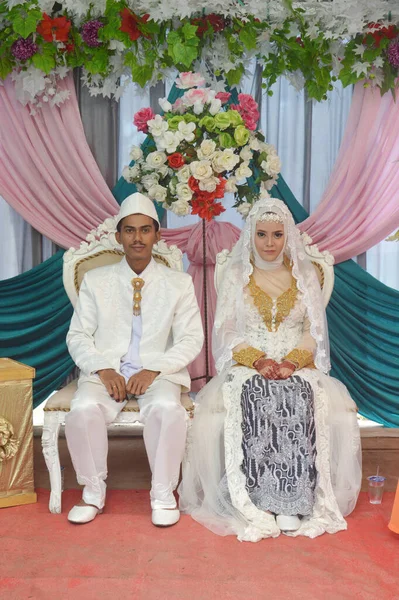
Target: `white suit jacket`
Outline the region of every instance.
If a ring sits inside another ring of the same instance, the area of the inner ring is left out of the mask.
[[[142,333],[139,352],[143,368],[160,372],[159,376],[189,389],[191,381],[186,367],[200,354],[204,338],[201,318],[190,275],[172,270],[152,259],[145,272],[145,284],[142,290],[141,310],[142,320]],[[85,275],[81,285],[78,299],[67,336],[68,349],[74,361],[81,371],[79,382],[90,380],[99,381],[95,371],[110,368],[120,373],[120,361],[128,349],[132,332],[133,308],[133,290],[131,281],[136,276],[124,257],[120,263],[91,270]]]

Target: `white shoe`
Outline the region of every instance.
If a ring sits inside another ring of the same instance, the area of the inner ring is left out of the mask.
[[[179,521],[180,517],[180,512],[177,508],[175,509],[152,509],[152,522],[155,526],[162,527],[166,527],[171,526],[175,524]]]
[[[301,523],[300,519],[296,516],[278,515],[276,517],[276,521],[278,528],[282,531],[295,531],[300,528]]]
[[[70,522],[80,524],[87,523],[93,520],[97,515],[102,513],[103,510],[91,505],[82,506],[76,505],[70,511],[67,517]]]

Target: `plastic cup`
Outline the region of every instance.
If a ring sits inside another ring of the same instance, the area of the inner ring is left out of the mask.
[[[368,490],[369,498],[369,502],[372,504],[381,504],[384,489],[384,485],[386,478],[382,476],[375,475],[367,477],[369,484]]]

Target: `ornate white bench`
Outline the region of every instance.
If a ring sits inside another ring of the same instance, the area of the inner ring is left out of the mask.
[[[109,218],[95,230],[90,233],[78,249],[71,248],[64,255],[63,279],[64,287],[74,307],[78,297],[79,289],[85,273],[91,269],[121,261],[124,252],[115,240],[115,218]],[[77,387],[77,380],[74,380],[49,398],[44,409],[44,421],[42,437],[42,445],[44,458],[49,471],[51,492],[49,506],[50,513],[61,513],[62,490],[61,473],[58,445],[58,439],[60,427],[65,424],[65,415],[70,409],[70,404]],[[153,254],[155,259],[173,269],[183,272],[182,252],[175,246],[167,246],[165,242],[161,241],[154,247]],[[111,425],[125,426],[139,423],[139,408],[136,400],[129,400],[115,420]],[[182,394],[182,404],[192,418],[194,406],[188,394]]]

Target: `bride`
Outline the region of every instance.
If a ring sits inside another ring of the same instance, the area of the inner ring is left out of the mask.
[[[291,536],[304,535],[313,538],[326,532],[333,533],[347,528],[344,517],[354,509],[361,484],[361,451],[356,407],[344,385],[328,375],[330,369],[327,325],[318,276],[304,249],[300,234],[286,205],[280,200],[266,197],[253,205],[239,239],[230,256],[219,292],[213,336],[213,349],[218,375],[199,393],[179,490],[181,510],[219,535],[236,535],[239,540],[256,542],[265,537],[277,537],[281,531]]]

